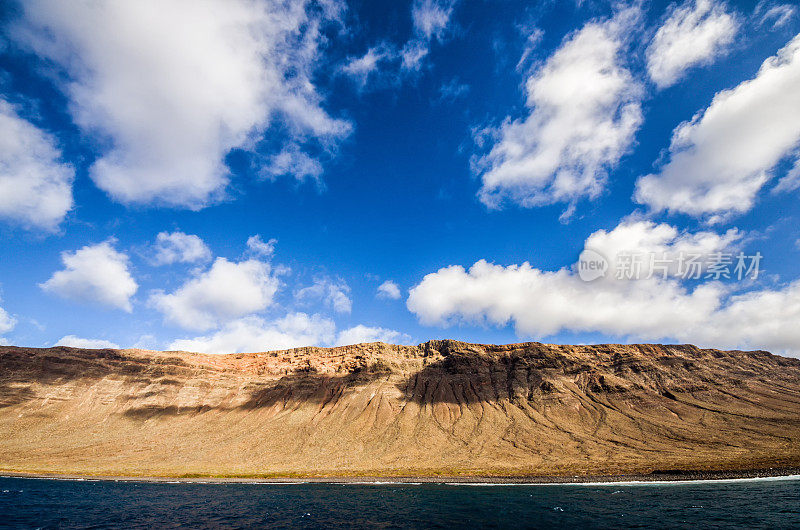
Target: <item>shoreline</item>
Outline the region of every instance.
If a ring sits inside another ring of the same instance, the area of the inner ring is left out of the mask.
[[[800,480],[800,468],[776,468],[732,471],[658,471],[648,474],[546,476],[344,476],[274,477],[231,477],[209,476],[205,477],[105,475],[66,473],[41,473],[8,471],[0,470],[0,478],[13,478],[55,480],[128,482],[183,484],[251,484],[274,485],[311,484],[366,485],[420,485],[427,484],[450,485],[598,485],[615,485],[677,484],[686,483],[742,481],[747,480]]]

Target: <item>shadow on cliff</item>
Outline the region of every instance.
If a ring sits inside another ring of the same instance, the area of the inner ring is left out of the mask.
[[[601,396],[647,395],[657,399],[672,399],[670,389],[680,392],[693,392],[709,390],[716,382],[735,386],[742,382],[728,374],[712,373],[693,360],[665,355],[648,357],[620,354],[603,345],[597,345],[598,361],[590,365],[577,357],[573,358],[540,344],[530,344],[523,348],[498,354],[465,351],[449,352],[445,350],[442,359],[427,364],[419,371],[399,383],[398,388],[407,400],[422,404],[444,403],[457,404],[512,402],[544,402],[578,394],[589,397],[590,402]],[[736,374],[746,377],[755,377],[756,371]]]
[[[588,367],[574,363],[562,356],[538,355],[534,352],[527,354],[514,354],[499,356],[489,356],[476,353],[450,353],[437,361],[426,364],[422,369],[403,380],[397,386],[407,400],[422,404],[444,403],[465,404],[484,402],[494,403],[504,401],[530,400],[542,396],[552,395],[557,389],[551,381],[558,376],[577,374]]]
[[[444,402],[452,403],[497,402],[507,400],[534,399],[536,395],[548,395],[556,389],[543,375],[543,371],[556,371],[563,374],[565,370],[577,368],[563,362],[563,358],[507,357],[492,357],[464,354],[450,354],[439,360],[425,364],[422,369],[406,375],[397,368],[381,363],[360,367],[354,371],[338,374],[322,374],[311,371],[298,371],[270,381],[252,382],[238,392],[247,394],[247,398],[235,405],[200,406],[146,405],[127,409],[123,414],[131,419],[146,420],[154,418],[240,410],[253,411],[264,409],[291,410],[303,404],[312,404],[323,408],[361,390],[367,385],[377,380],[389,380],[399,389],[405,400],[425,404]],[[138,394],[127,396],[132,401],[150,396]]]
[[[114,350],[81,350],[70,348],[56,348],[45,350],[3,349],[1,359],[3,370],[0,379],[0,407],[26,402],[37,397],[30,387],[35,383],[42,386],[63,384],[79,380],[90,384],[107,377],[123,379],[127,383],[157,383],[161,387],[119,396],[118,402],[131,404],[122,414],[135,420],[203,413],[211,411],[253,410],[269,408],[291,409],[301,403],[311,403],[323,407],[357,391],[376,379],[387,379],[394,383],[406,400],[421,404],[446,403],[461,404],[545,399],[556,394],[555,379],[569,377],[588,390],[598,392],[623,392],[584,365],[544,348],[532,346],[500,354],[449,348],[446,342],[429,359],[419,371],[409,373],[381,361],[361,364],[344,373],[320,374],[310,369],[293,372],[276,379],[252,380],[237,391],[248,396],[242,401],[241,394],[230,400],[237,404],[186,406],[159,404],[136,405],[136,401],[163,394],[165,403],[174,402],[181,387],[181,378],[203,378],[202,370],[176,357],[167,357],[154,362],[152,358],[142,360],[123,355]]]
[[[127,384],[158,384],[161,388],[121,395],[116,401],[123,403],[149,398],[157,394],[174,395],[182,386],[182,381],[193,379],[204,380],[204,370],[215,371],[190,364],[179,357],[138,358],[112,350],[87,350],[64,347],[41,349],[9,347],[0,347],[0,409],[39,398],[35,388],[77,383],[91,385],[105,378],[118,379]],[[390,369],[381,363],[365,364],[350,367],[346,372],[331,374],[320,374],[309,368],[295,371],[277,379],[251,380],[240,392],[248,393],[245,400],[236,399],[238,405],[184,407],[169,405],[147,405],[129,408],[124,414],[134,419],[145,419],[161,415],[168,416],[217,410],[253,410],[278,405],[289,406],[291,402],[306,401],[323,405],[357,389],[375,379],[388,377]],[[209,378],[208,388],[213,385],[213,378]]]
[[[252,383],[240,391],[246,393],[248,398],[236,405],[225,405],[211,406],[207,405],[183,407],[177,406],[146,405],[127,409],[123,414],[132,419],[145,420],[157,417],[191,414],[200,414],[208,412],[251,411],[276,407],[284,410],[291,409],[304,403],[312,403],[322,407],[358,390],[365,385],[377,379],[386,377],[390,374],[385,371],[375,371],[360,370],[341,374],[319,374],[312,371],[300,371],[285,375],[279,379],[260,383]],[[130,400],[142,396],[130,395]]]
[[[154,360],[142,359],[124,355],[118,351],[110,349],[89,350],[66,347],[57,347],[42,349],[10,347],[0,347],[0,408],[14,405],[34,399],[37,395],[32,389],[33,385],[47,386],[85,381],[88,384],[107,377],[119,377],[130,383],[148,383],[168,375],[174,377],[196,373],[196,368],[177,357],[166,357]]]
[[[800,361],[759,354],[748,357],[725,355],[741,363],[733,370],[720,362],[719,355],[701,356],[691,353],[681,356],[666,352],[642,352],[640,346],[622,355],[605,344],[591,347],[596,358],[573,356],[556,347],[534,343],[487,348],[448,341],[437,341],[436,346],[417,358],[422,367],[414,371],[378,360],[363,360],[339,373],[318,373],[309,367],[279,377],[251,378],[241,388],[236,380],[231,381],[231,398],[213,406],[206,405],[187,407],[173,405],[185,380],[198,379],[211,389],[215,383],[213,377],[206,377],[205,368],[187,363],[179,357],[137,358],[112,350],[83,350],[62,347],[42,350],[0,347],[0,408],[26,402],[37,398],[34,385],[48,386],[78,381],[90,384],[104,378],[122,379],[125,383],[156,384],[147,390],[119,396],[118,402],[130,404],[124,413],[129,418],[141,420],[157,417],[214,411],[256,410],[274,407],[288,411],[304,402],[324,407],[358,391],[371,382],[381,379],[396,385],[404,400],[421,404],[447,403],[456,404],[538,401],[557,399],[569,392],[616,395],[643,390],[667,399],[673,399],[671,392],[694,392],[721,385],[729,389],[738,386],[739,380],[758,378],[786,365],[800,368]],[[136,405],[153,396],[163,396],[162,405]],[[566,380],[572,390],[565,390]]]
[[[0,365],[2,369],[0,381],[51,383],[56,382],[65,382],[77,379],[97,379],[111,375],[117,375],[127,377],[146,376],[150,379],[168,374],[189,373],[196,368],[179,357],[147,358],[138,358],[123,354],[114,349],[80,349],[68,347],[58,347],[38,349],[32,348],[0,347]]]

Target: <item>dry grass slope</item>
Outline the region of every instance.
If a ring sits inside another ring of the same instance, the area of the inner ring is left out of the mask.
[[[10,471],[163,476],[369,476],[500,475],[511,476],[650,473],[655,470],[732,470],[800,466],[800,360],[783,358],[764,352],[702,350],[692,346],[632,345],[563,346],[534,343],[492,346],[433,340],[412,348],[376,343],[326,349],[316,348],[224,356],[135,350],[85,350],[62,347],[46,349],[0,347],[0,469]]]

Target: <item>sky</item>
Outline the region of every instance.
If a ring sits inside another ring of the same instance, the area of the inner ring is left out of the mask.
[[[138,2],[9,0],[0,2],[0,343],[25,346],[130,347],[224,353],[379,341],[409,345],[441,337],[481,343],[536,341],[555,343],[676,342],[716,348],[759,349],[800,357],[800,18],[800,5],[785,0],[648,2],[467,0],[358,1],[144,0]]]

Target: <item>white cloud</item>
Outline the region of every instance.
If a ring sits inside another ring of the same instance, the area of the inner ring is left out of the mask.
[[[437,39],[441,40],[450,21],[456,0],[415,0],[412,9],[412,18],[415,32],[421,37],[427,40]]]
[[[27,227],[33,227],[51,231],[57,228],[73,205],[72,186],[74,171],[70,165],[60,162],[61,154],[55,138],[20,117],[9,103],[0,98],[0,218],[6,218]]]
[[[565,331],[602,333],[634,340],[656,341],[671,340],[696,343],[702,346],[733,348],[765,348],[781,352],[800,353],[800,335],[796,323],[800,315],[800,280],[781,289],[754,290],[734,296],[730,287],[713,281],[702,283],[691,289],[673,277],[643,276],[637,280],[620,280],[613,274],[588,282],[582,281],[573,267],[546,272],[528,264],[501,266],[480,260],[468,270],[456,265],[443,268],[427,276],[411,290],[407,305],[423,324],[448,326],[459,322],[482,323],[499,326],[513,324],[519,336],[539,339]],[[679,232],[672,227],[643,221],[624,222],[611,232],[599,231],[588,237],[585,248],[595,248],[611,255],[619,249],[625,248],[630,251],[675,253],[685,249],[710,253],[729,248],[738,238],[738,232],[721,235],[705,232],[696,234]]]
[[[349,296],[350,288],[343,280],[334,280],[325,277],[316,279],[312,285],[299,290],[295,294],[295,298],[301,303],[313,300],[320,300],[324,303],[329,306],[337,313],[350,313],[352,309],[352,301]]]
[[[397,56],[398,52],[394,47],[386,43],[382,43],[369,49],[362,57],[351,57],[346,64],[340,70],[355,81],[362,90],[365,87],[370,76],[374,73],[378,72],[382,62],[394,60]]]
[[[688,292],[675,281],[646,280],[637,282],[601,280],[590,283],[584,282],[568,269],[551,272],[538,270],[527,263],[505,267],[480,260],[467,270],[460,266],[449,266],[426,276],[421,283],[410,291],[408,307],[426,325],[445,325],[460,320],[504,326],[512,321],[519,335],[531,337],[549,336],[563,330],[580,331],[598,331],[618,335],[665,337],[684,329],[716,307],[720,293],[718,288],[711,286],[698,287],[694,292]]]
[[[135,349],[139,349],[152,350],[157,349],[159,342],[154,335],[148,334],[144,334],[139,337],[130,347]]]
[[[54,345],[59,346],[63,346],[88,349],[120,349],[119,345],[109,341],[101,339],[91,339],[81,338],[74,335],[68,335],[62,338]]]
[[[85,246],[73,252],[62,252],[61,258],[65,268],[54,273],[50,279],[38,285],[44,290],[72,300],[92,302],[121,309],[127,312],[132,312],[131,298],[138,289],[138,285],[131,275],[128,266],[129,260],[127,255],[115,250],[109,241],[98,244]]]
[[[403,70],[410,71],[417,71],[421,69],[424,58],[429,54],[429,43],[420,39],[414,39],[407,42],[397,55],[401,60],[401,66]]]
[[[389,84],[398,85],[400,75],[416,72],[422,68],[425,57],[429,54],[432,40],[444,41],[457,0],[415,0],[412,6],[411,16],[413,24],[413,36],[401,46],[386,42],[382,42],[369,48],[365,54],[359,57],[352,57],[340,68],[341,72],[354,80],[360,89],[364,88],[372,75],[380,74],[381,68],[398,71],[388,74],[391,78]]]
[[[780,180],[772,190],[772,192],[778,194],[778,193],[794,191],[800,188],[800,157],[799,155],[793,166]]]
[[[522,36],[525,40],[525,44],[523,48],[523,52],[516,66],[517,71],[523,71],[527,68],[531,68],[533,61],[534,53],[540,45],[545,33],[542,29],[530,24],[525,24],[519,27]]]
[[[378,327],[370,327],[363,325],[357,325],[357,326],[341,331],[337,337],[335,345],[339,346],[375,342],[382,342],[390,344],[407,344],[412,340],[409,336],[394,330]]]
[[[776,4],[770,1],[766,1],[762,0],[757,6],[754,12],[754,16],[759,17],[759,27],[772,23],[771,24],[772,29],[777,29],[783,26],[796,16],[797,10],[795,7],[788,4]]]
[[[155,265],[166,265],[178,262],[186,263],[205,262],[211,259],[211,251],[202,239],[195,235],[191,235],[178,231],[172,233],[162,232],[157,235],[154,253],[152,260]]]
[[[425,324],[446,324],[452,320],[483,321],[498,325],[513,322],[518,332],[525,336],[547,336],[565,329],[576,331],[603,331],[614,334],[664,337],[686,326],[700,315],[716,306],[721,289],[715,286],[703,286],[690,293],[674,280],[663,281],[657,276],[648,279],[646,272],[639,281],[618,280],[613,273],[592,282],[583,282],[571,267],[555,271],[541,271],[526,263],[505,267],[480,260],[467,271],[461,266],[447,267],[425,277],[422,282],[411,290],[407,306]],[[674,255],[680,252],[696,251],[709,253],[726,249],[736,238],[736,231],[720,236],[709,232],[681,233],[672,226],[628,219],[611,231],[599,230],[588,237],[584,248],[597,251],[613,263],[619,252],[662,253]]]
[[[668,162],[657,173],[641,177],[636,184],[635,199],[657,211],[667,210],[695,215],[711,214],[710,222],[720,221],[731,214],[748,211],[753,205],[757,193],[772,176],[772,170],[782,159],[795,153],[800,142],[800,64],[800,34],[774,56],[766,60],[754,79],[743,82],[735,88],[717,93],[708,109],[674,129]]]
[[[380,285],[377,289],[377,297],[395,300],[399,299],[401,296],[401,292],[399,286],[394,282],[390,280],[387,280]]]
[[[236,263],[220,257],[216,259],[211,268],[204,272],[197,273],[174,292],[168,294],[161,291],[154,292],[149,299],[150,304],[164,314],[166,320],[186,329],[206,330],[221,324],[264,309],[271,305],[280,283],[268,263],[252,259]]]
[[[443,41],[457,1],[453,0],[415,0],[412,9],[412,17],[415,36],[406,43],[397,55],[401,60],[401,66],[403,70],[416,71],[422,67],[424,58],[429,54],[432,40]]]
[[[675,275],[677,271],[677,263],[681,256],[699,255],[706,257],[718,252],[733,250],[736,244],[740,242],[742,235],[737,229],[731,229],[722,235],[711,231],[689,232],[681,232],[673,226],[663,223],[659,224],[646,220],[627,219],[610,231],[599,230],[590,235],[585,242],[585,248],[598,252],[608,260],[612,271],[622,264],[618,263],[626,255],[639,254],[648,258],[642,265],[642,273],[646,275],[653,274],[663,275],[665,270],[668,275]],[[666,268],[651,268],[650,256],[669,264]]]
[[[222,329],[210,335],[187,339],[174,340],[168,349],[217,354],[248,352],[258,352],[308,346],[321,346],[348,345],[369,342],[408,343],[411,339],[406,335],[390,329],[360,325],[344,330],[337,334],[335,323],[331,320],[317,314],[311,315],[304,313],[290,313],[280,319],[269,321],[253,315],[227,323]]]
[[[146,0],[122,2],[31,0],[21,5],[25,16],[13,35],[39,55],[63,67],[70,79],[64,86],[74,121],[84,132],[96,138],[103,152],[90,169],[90,176],[98,186],[121,203],[157,203],[198,209],[221,196],[229,180],[224,157],[233,148],[250,149],[276,120],[285,123],[293,141],[318,141],[326,146],[350,132],[350,124],[330,117],[321,106],[322,98],[311,80],[324,40],[322,25],[339,19],[343,6],[335,0],[285,2],[244,0]]]
[[[686,70],[694,66],[711,64],[715,59],[724,53],[738,31],[739,24],[735,16],[725,11],[724,5],[713,0],[689,0],[680,7],[674,7],[666,20],[656,33],[646,52],[648,74],[659,88],[665,88],[674,84],[685,74]]]
[[[777,353],[782,353],[800,357],[800,327],[796,326],[800,319],[800,280],[778,289],[758,290],[731,297],[726,306],[708,316],[706,321],[697,322],[683,333],[684,339],[716,347],[733,348],[767,349]]]
[[[317,315],[310,315],[303,313],[293,313],[271,322],[255,316],[251,316],[227,323],[222,329],[211,335],[173,341],[168,349],[217,354],[247,352],[257,352],[326,344],[331,343],[335,336],[335,324],[330,320]]]
[[[323,170],[322,164],[316,159],[303,152],[299,146],[295,143],[291,143],[283,148],[281,151],[268,157],[268,163],[259,170],[259,175],[263,178],[274,180],[278,177],[289,175],[294,177],[299,181],[310,179],[323,187],[320,180]]]
[[[0,334],[2,334],[11,331],[15,326],[17,322],[15,318],[8,313],[4,308],[0,307]]]
[[[590,23],[568,37],[546,62],[528,78],[526,83],[528,116],[513,120],[509,117],[495,133],[496,140],[489,153],[474,162],[475,170],[482,174],[483,185],[479,193],[480,200],[490,207],[499,207],[506,198],[528,207],[566,201],[572,206],[582,197],[595,198],[603,191],[609,168],[613,168],[629,148],[642,121],[640,102],[642,88],[623,64],[626,40],[638,15],[634,8],[620,12],[610,20]]]
[[[268,258],[274,254],[275,246],[278,240],[273,238],[265,242],[262,240],[260,235],[256,234],[248,238],[246,244],[249,251],[256,255]]]
[[[470,90],[470,86],[459,82],[458,78],[454,78],[440,86],[439,91],[439,101],[445,102],[446,101],[452,102],[468,94]]]

